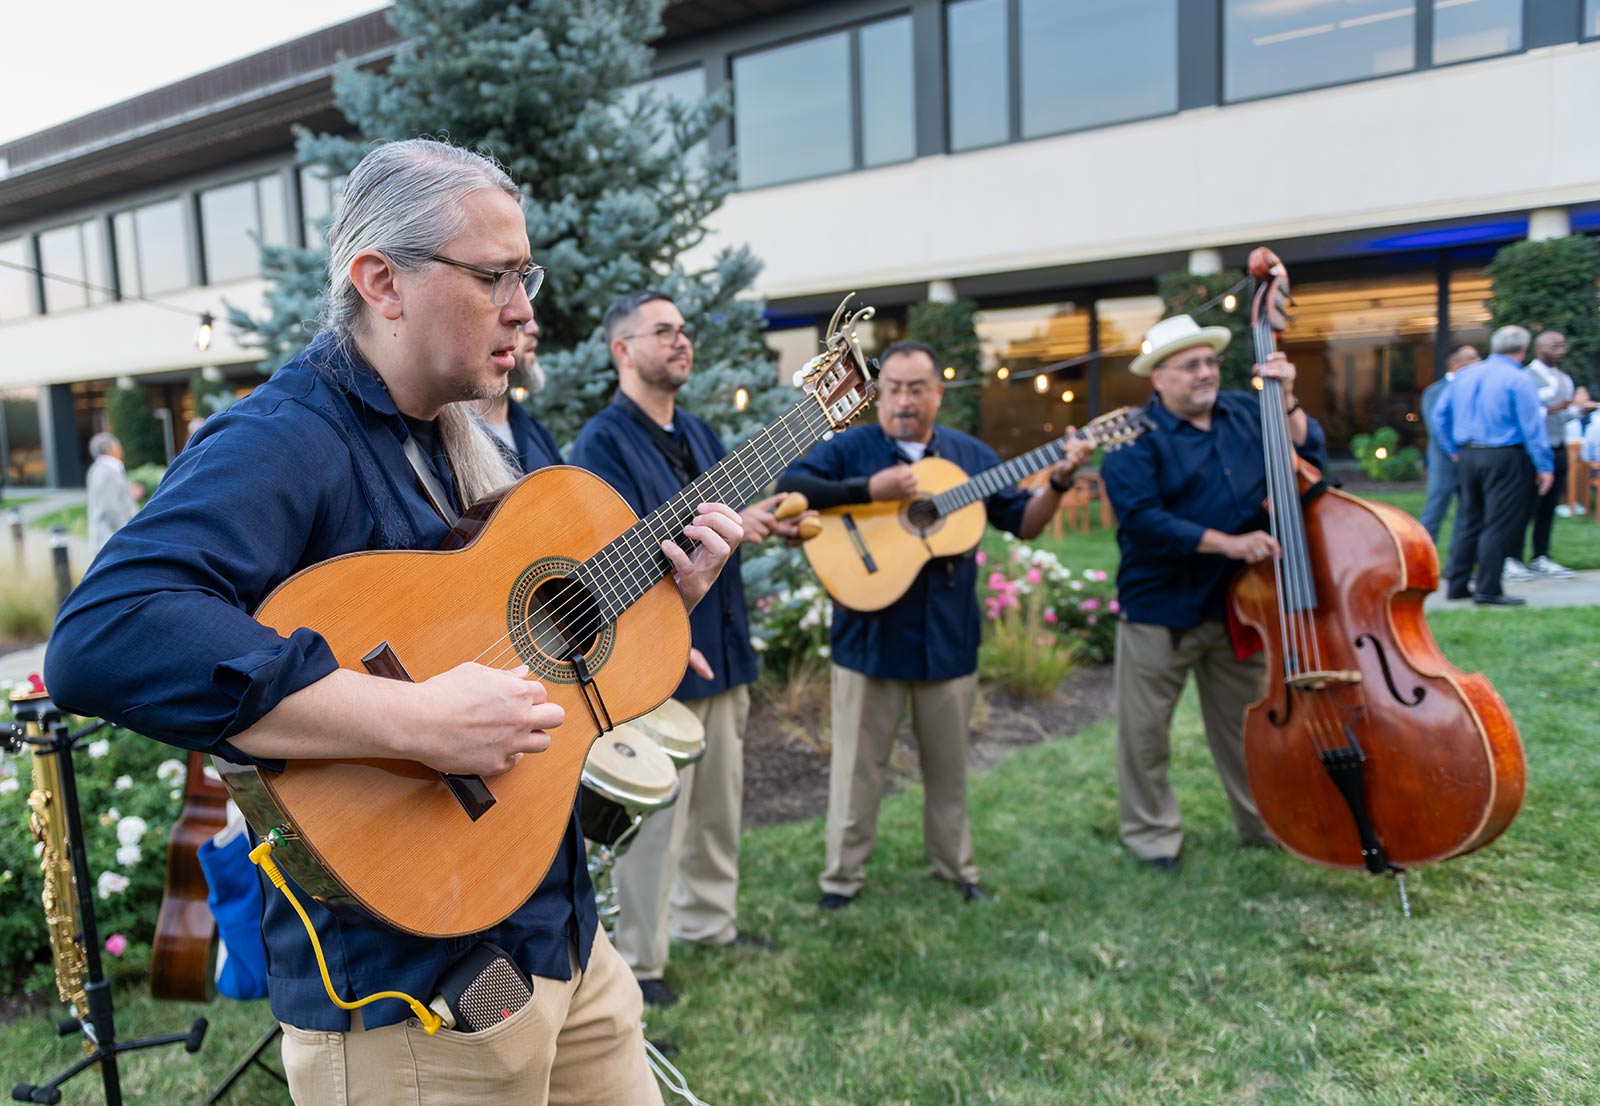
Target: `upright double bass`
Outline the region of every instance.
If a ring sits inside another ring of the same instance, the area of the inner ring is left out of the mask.
[[[1316,864],[1381,873],[1456,857],[1484,846],[1506,829],[1520,808],[1526,779],[1521,742],[1510,712],[1485,676],[1460,671],[1441,654],[1423,618],[1423,601],[1439,585],[1438,557],[1420,523],[1396,508],[1328,488],[1315,468],[1293,453],[1279,381],[1263,378],[1261,404],[1271,529],[1282,550],[1280,559],[1251,566],[1234,579],[1230,598],[1234,618],[1260,635],[1268,655],[1268,682],[1263,696],[1245,714],[1244,749],[1247,777],[1262,820],[1289,851]],[[1251,319],[1259,361],[1267,360],[1285,323],[1288,277],[1279,259],[1263,247],[1250,254],[1250,271],[1256,282]]]

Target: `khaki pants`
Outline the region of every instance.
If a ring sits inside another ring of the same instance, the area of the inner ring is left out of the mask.
[[[1247,844],[1270,844],[1274,840],[1262,824],[1249,791],[1241,750],[1244,712],[1264,691],[1265,659],[1262,653],[1243,661],[1236,658],[1224,622],[1210,621],[1184,632],[1176,649],[1167,627],[1123,621],[1117,626],[1115,677],[1120,832],[1124,844],[1143,860],[1177,856],[1182,840],[1178,806],[1168,780],[1171,719],[1190,670],[1194,673],[1208,745],[1225,789],[1241,841]]]
[[[824,892],[854,897],[865,884],[864,867],[873,849],[884,775],[908,697],[924,785],[924,837],[926,854],[938,878],[955,883],[978,883],[965,796],[966,764],[970,720],[976,694],[977,674],[939,682],[904,682],[877,680],[838,665],[831,666],[832,748],[826,839],[826,867],[818,883]]]
[[[661,1091],[647,1064],[641,1027],[642,997],[620,958],[602,931],[596,933],[587,971],[578,973],[575,956],[570,981],[534,977],[534,999],[509,1019],[480,1033],[465,1033],[442,1028],[430,1038],[415,1019],[369,1031],[363,1029],[359,1011],[353,1012],[351,1032],[312,1032],[284,1024],[282,1055],[293,1101],[301,1106],[570,1106],[662,1106]]]
[[[625,855],[615,864],[614,883],[620,910],[616,930],[618,950],[640,980],[661,979],[667,964],[669,938],[723,945],[738,935],[735,924],[743,782],[742,736],[750,706],[749,687],[741,686],[711,697],[686,703],[705,726],[706,750],[700,761],[681,772],[681,790],[675,805],[648,817]]]

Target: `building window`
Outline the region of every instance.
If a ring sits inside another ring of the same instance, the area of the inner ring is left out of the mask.
[[[954,0],[946,7],[949,58],[948,106],[951,149],[958,151],[1168,113],[1177,109],[1177,0]]]
[[[325,244],[325,234],[346,179],[345,175],[329,176],[324,169],[307,167],[298,171],[303,225],[304,243],[308,248],[319,248]]]
[[[736,58],[733,64],[736,150],[740,184],[745,188],[804,179],[906,159],[914,155],[910,18],[904,16]]]
[[[1586,0],[1583,32],[1584,38],[1600,36],[1600,0]]]
[[[0,390],[0,463],[4,468],[4,483],[10,486],[44,486],[48,481],[48,468],[45,457],[39,406],[40,388],[23,387]]]
[[[1224,95],[1229,102],[1402,72],[1414,68],[1416,13],[1411,0],[1299,0],[1291,5],[1271,0],[1224,0]]]
[[[28,317],[36,313],[35,298],[36,283],[28,240],[22,237],[0,241],[0,270],[0,322]]]
[[[125,297],[154,295],[190,287],[193,283],[190,273],[187,224],[181,200],[171,199],[117,214],[113,220],[120,293]]]
[[[1021,138],[1034,137],[1173,112],[1177,107],[1177,0],[1019,0]]]
[[[288,245],[285,196],[281,175],[273,174],[205,191],[200,196],[201,232],[208,283],[217,284],[259,276],[261,272],[260,244]]]
[[[1433,62],[1437,65],[1516,52],[1522,48],[1523,0],[1433,0]]]
[[[93,220],[42,232],[38,239],[45,312],[50,313],[86,307],[105,302],[111,297],[106,290],[109,283],[101,226]]]
[[[1009,118],[1010,60],[1010,24],[1007,0],[956,0],[947,6],[949,143],[952,150],[958,151],[1003,143],[1012,139]]]

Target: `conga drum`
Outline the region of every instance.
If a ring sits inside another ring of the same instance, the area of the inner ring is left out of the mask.
[[[631,724],[650,736],[674,763],[679,771],[699,760],[705,752],[705,732],[703,724],[691,709],[675,699],[668,699],[652,712],[634,720]]]
[[[617,858],[625,852],[645,817],[674,803],[681,788],[676,764],[650,737],[632,724],[621,724],[595,741],[590,750],[582,775],[579,815],[583,834],[589,842],[588,863],[599,920],[612,937],[620,909],[610,874]]]

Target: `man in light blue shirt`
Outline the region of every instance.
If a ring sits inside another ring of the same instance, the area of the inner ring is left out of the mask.
[[[1462,345],[1452,352],[1446,360],[1447,374],[1424,389],[1420,402],[1422,418],[1429,437],[1426,457],[1427,485],[1426,498],[1420,519],[1432,540],[1437,543],[1444,518],[1457,495],[1459,482],[1456,463],[1440,444],[1433,420],[1434,411],[1440,397],[1461,368],[1481,360],[1479,353],[1472,345]]]
[[[1447,568],[1448,599],[1473,598],[1479,605],[1521,606],[1526,600],[1503,593],[1501,575],[1506,558],[1517,552],[1537,496],[1544,494],[1553,484],[1553,458],[1545,425],[1545,412],[1535,380],[1522,370],[1522,361],[1531,339],[1527,329],[1508,325],[1493,332],[1490,359],[1461,369],[1434,407],[1434,424],[1440,446],[1458,461],[1461,503]],[[1474,564],[1478,571],[1471,588]]]

